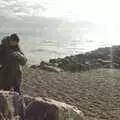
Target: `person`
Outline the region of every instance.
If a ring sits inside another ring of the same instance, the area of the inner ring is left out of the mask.
[[[1,64],[0,73],[0,89],[5,90],[11,90],[12,87],[16,93],[17,91],[20,95],[20,88],[22,76],[22,72],[20,68],[20,66],[22,66],[26,64],[27,60],[27,59],[23,53],[23,51],[22,53],[19,46],[19,42],[20,40],[17,34],[15,33],[11,35],[7,37],[6,37],[1,41],[0,50],[0,66]]]

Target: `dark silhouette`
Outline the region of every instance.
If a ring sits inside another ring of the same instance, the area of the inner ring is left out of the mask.
[[[5,90],[10,90],[12,88],[15,90],[13,91],[20,93],[21,76],[22,74],[20,67],[21,66],[25,65],[27,61],[26,57],[24,55],[21,51],[19,45],[19,41],[20,41],[18,36],[16,35],[18,34],[13,34],[9,36],[4,38],[1,42],[0,49],[0,66],[1,64],[0,73],[0,89]]]

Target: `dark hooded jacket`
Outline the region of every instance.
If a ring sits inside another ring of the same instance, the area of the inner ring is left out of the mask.
[[[5,89],[9,90],[10,88],[15,86],[16,88],[16,86],[19,87],[21,82],[21,71],[20,67],[21,65],[25,65],[27,61],[27,60],[23,53],[20,51],[19,46],[11,46],[6,44],[4,45],[0,45],[0,66],[1,64],[0,73],[0,89]]]

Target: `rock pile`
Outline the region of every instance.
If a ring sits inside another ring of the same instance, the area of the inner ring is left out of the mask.
[[[63,58],[51,59],[49,61],[44,68],[47,68],[47,66],[53,66],[53,68],[57,68],[56,67],[63,70],[68,71],[73,71],[71,72],[80,71],[93,69],[102,68],[120,68],[120,46],[114,46],[110,47],[100,48],[99,49],[89,52],[88,52],[84,54],[80,54],[72,56],[67,56]],[[41,63],[42,65],[42,62]]]

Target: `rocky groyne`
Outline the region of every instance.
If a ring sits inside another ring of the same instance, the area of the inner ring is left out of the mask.
[[[62,70],[66,71],[70,71],[74,72],[77,71],[81,71],[93,69],[102,68],[120,68],[120,46],[118,45],[119,46],[114,46],[110,47],[100,48],[93,51],[87,52],[83,54],[80,54],[72,56],[67,56],[63,58],[51,59],[47,62],[42,61],[40,64],[41,65],[36,66],[34,65],[30,67],[34,68],[39,67],[46,70],[58,72]]]

